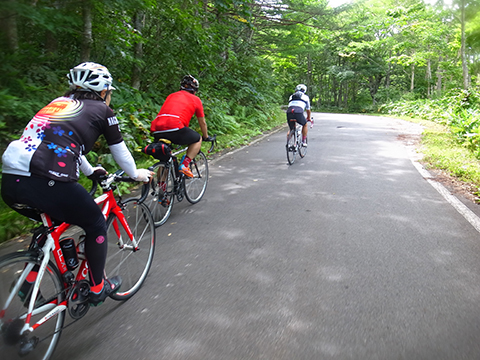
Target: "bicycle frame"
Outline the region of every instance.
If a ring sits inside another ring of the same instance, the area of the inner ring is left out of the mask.
[[[72,224],[64,223],[54,226],[51,218],[43,212],[40,216],[43,224],[47,230],[47,239],[41,249],[43,256],[33,287],[32,294],[29,301],[27,313],[20,318],[25,319],[25,323],[20,333],[21,336],[27,331],[32,332],[55,315],[66,310],[68,299],[63,300],[59,305],[56,299],[49,302],[34,310],[35,302],[38,294],[39,288],[52,254],[56,265],[64,280],[64,291],[68,291],[68,285],[64,276],[69,270],[66,265],[60,245],[60,237]],[[94,200],[98,205],[102,205],[102,213],[106,220],[111,213],[114,213],[119,219],[129,238],[134,245],[129,247],[134,251],[138,250],[138,245],[121,209],[109,185],[114,181],[114,177],[107,179],[102,186],[105,192]],[[18,292],[21,286],[33,268],[34,264],[30,264],[24,270],[12,290],[0,313],[0,319],[3,319],[6,310],[10,305],[14,297]],[[75,282],[87,279],[88,273],[88,263],[85,258],[79,260],[81,260]],[[50,311],[34,324],[30,324],[32,316],[46,311]],[[115,231],[119,237],[121,248],[125,246],[122,241],[120,234],[120,229],[118,224],[115,220],[114,225]]]
[[[174,182],[174,194],[177,196],[182,196],[185,191],[185,187],[183,184],[184,175],[179,173],[178,168],[178,160],[177,156],[187,151],[188,147],[185,147],[175,152],[172,152],[170,159],[167,161],[159,161],[150,167],[150,169],[154,168],[157,164],[165,164],[167,169],[173,168],[175,173]],[[212,140],[212,146],[208,151],[209,153],[213,150],[214,144]]]

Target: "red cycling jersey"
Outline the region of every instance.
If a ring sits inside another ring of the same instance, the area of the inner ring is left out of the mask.
[[[202,103],[199,97],[187,91],[181,90],[171,94],[167,97],[158,114],[151,125],[151,132],[174,130],[180,129],[184,127],[188,127],[191,119],[194,113],[197,117],[204,117],[204,112]]]

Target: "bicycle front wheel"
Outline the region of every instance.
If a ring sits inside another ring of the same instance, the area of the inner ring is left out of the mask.
[[[19,335],[25,322],[34,285],[23,279],[34,280],[41,262],[38,258],[38,254],[31,252],[19,252],[6,255],[0,258],[0,353],[3,359],[37,359],[46,360],[51,357],[59,340],[65,319],[65,310],[57,312],[27,335]],[[53,263],[49,262],[45,270],[34,305],[33,315],[30,321],[30,326],[34,325],[65,299],[65,295],[62,279],[57,268]]]
[[[146,203],[152,214],[155,226],[157,227],[163,225],[169,217],[172,211],[174,200],[174,180],[173,167],[167,166],[163,163],[159,163],[153,170],[155,174],[151,184],[152,185],[149,196],[146,201]]]
[[[305,157],[305,156],[307,152],[307,146],[304,146],[304,144],[300,136],[299,138],[298,149],[300,157],[302,158]],[[307,139],[305,139],[305,144],[307,144]]]
[[[194,176],[191,178],[185,177],[185,195],[187,199],[190,203],[194,204],[200,201],[204,194],[207,186],[209,173],[208,168],[208,164],[207,159],[204,153],[200,151],[196,157],[190,163],[190,169]]]
[[[140,288],[144,282],[147,276],[153,260],[156,239],[154,222],[150,211],[144,203],[139,204],[137,199],[132,198],[127,200],[123,203],[122,212],[128,225],[127,225],[133,235],[133,239],[131,239],[126,228],[122,224],[121,219],[116,215],[111,213],[107,221],[107,232],[108,248],[107,259],[105,267],[107,278],[119,275],[122,279],[122,284],[119,291],[115,294],[109,296],[116,300],[126,300],[133,296]]]
[[[291,166],[294,162],[296,157],[296,132],[291,130],[290,131],[290,135],[287,139],[286,149],[288,162]]]

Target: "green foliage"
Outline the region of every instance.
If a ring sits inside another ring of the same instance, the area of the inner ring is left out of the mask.
[[[457,142],[461,144],[471,152],[480,160],[480,92],[472,89],[470,90],[457,89],[449,92],[448,95],[442,98],[433,100],[422,99],[392,103],[385,105],[380,108],[380,112],[396,115],[424,119],[448,126],[449,130],[455,138]]]
[[[298,83],[305,83],[314,109],[363,112],[380,111],[416,116],[448,125],[458,142],[478,154],[478,92],[472,89],[467,93],[457,90],[462,84],[462,74],[457,54],[460,48],[460,25],[456,19],[456,8],[442,8],[425,4],[421,1],[364,0],[333,9],[323,0],[275,0],[261,3],[251,0],[164,0],[60,1],[54,0],[22,1],[0,1],[0,38],[0,152],[13,139],[17,138],[25,125],[39,109],[66,90],[66,74],[71,67],[85,60],[98,62],[107,66],[114,77],[115,92],[111,100],[126,142],[139,164],[148,163],[149,159],[138,150],[150,139],[149,126],[168,94],[178,90],[180,78],[189,73],[200,80],[200,97],[204,104],[209,133],[219,135],[219,150],[248,143],[252,137],[283,122],[283,116],[278,111]],[[470,75],[478,83],[480,42],[477,3],[469,2],[466,31]],[[111,171],[117,167],[103,139],[99,139],[88,159],[93,163],[102,163]],[[85,23],[83,4],[90,4],[92,23]],[[89,24],[92,29],[91,40],[83,36]],[[198,129],[194,119],[191,126]]]

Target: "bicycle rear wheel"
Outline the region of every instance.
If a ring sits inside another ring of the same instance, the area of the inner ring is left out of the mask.
[[[108,251],[105,269],[108,278],[118,275],[122,278],[122,284],[119,291],[115,294],[109,296],[116,300],[126,300],[133,296],[140,288],[144,282],[147,276],[153,260],[156,239],[154,222],[150,211],[144,203],[139,204],[137,199],[132,198],[127,200],[123,203],[122,212],[134,237],[137,247],[131,240],[126,230],[118,217],[113,212],[109,217],[107,221],[107,229]]]
[[[51,357],[59,341],[65,318],[65,310],[53,314],[48,320],[34,330],[28,335],[21,337],[20,332],[24,324],[33,288],[30,284],[22,279],[28,275],[30,280],[34,276],[41,262],[38,259],[38,254],[33,252],[20,252],[6,255],[0,258],[0,353],[3,359],[37,359],[46,360]],[[34,308],[33,315],[30,322],[30,326],[35,324],[49,313],[54,307],[66,299],[62,279],[57,268],[53,263],[49,262],[42,279]],[[14,297],[9,299],[10,294]],[[17,293],[12,294],[13,290]]]
[[[287,157],[288,162],[291,166],[293,164],[296,158],[296,141],[297,143],[296,131],[294,131],[290,130],[291,133],[287,141],[286,147]]]
[[[208,168],[208,164],[207,159],[204,153],[201,150],[196,157],[190,163],[190,169],[194,176],[191,178],[185,177],[185,195],[187,199],[190,203],[194,204],[200,201],[204,194],[207,186],[209,173]]]
[[[174,180],[173,167],[167,166],[163,163],[159,163],[153,170],[155,173],[153,181],[152,179],[150,194],[146,201],[146,204],[150,210],[156,227],[163,225],[169,217],[172,211],[174,200]]]

